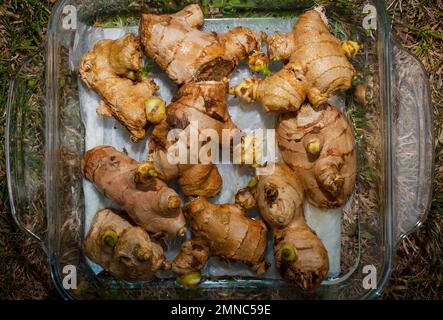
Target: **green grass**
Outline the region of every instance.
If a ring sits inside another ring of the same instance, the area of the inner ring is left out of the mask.
[[[443,147],[440,135],[443,116],[443,92],[441,92],[443,56],[441,49],[443,42],[443,28],[441,21],[443,14],[442,2],[429,0],[389,0],[391,18],[394,22],[393,27],[394,32],[404,46],[422,61],[430,76],[434,109],[434,123],[436,142],[436,158],[433,189],[433,198],[430,212],[427,219],[421,228],[411,235],[400,245],[392,277],[383,297],[391,299],[443,299]]]
[[[4,151],[4,137],[7,90],[11,76],[20,64],[38,48],[44,39],[45,30],[53,1],[27,0],[4,0],[0,5],[0,115],[0,175],[0,299],[23,298],[34,299],[53,298],[57,297],[51,284],[45,255],[36,243],[23,234],[14,224],[10,215],[6,182]],[[418,231],[408,237],[399,248],[393,275],[383,298],[390,299],[403,299],[407,298],[418,299],[443,298],[443,258],[442,254],[443,240],[443,148],[440,140],[436,153],[436,166],[434,186],[434,197],[428,219]],[[390,12],[394,21],[394,31],[402,43],[424,63],[431,76],[433,94],[436,137],[440,135],[443,111],[443,95],[441,88],[443,70],[443,54],[441,50],[443,37],[442,23],[443,9],[439,1],[429,0],[389,0]],[[31,117],[40,114],[31,103],[25,106]],[[30,84],[36,86],[36,91],[42,93],[44,88],[31,80]],[[121,21],[114,21],[118,26]],[[368,169],[367,176],[372,174]],[[356,108],[357,113],[362,112]]]
[[[2,1],[0,5],[0,106],[1,110],[0,125],[0,135],[1,139],[0,148],[0,277],[0,299],[41,299],[51,297],[57,297],[50,282],[46,257],[38,244],[25,235],[15,226],[10,215],[7,187],[6,183],[4,138],[7,92],[11,75],[15,74],[19,65],[38,48],[44,39],[45,31],[51,7],[49,2],[33,0]],[[27,117],[34,120],[37,125],[41,120],[40,111],[32,101],[23,106]],[[29,77],[28,84],[35,93],[41,95],[43,89],[42,84]],[[38,143],[38,138],[32,135],[26,138],[32,143]],[[36,158],[29,158],[31,162],[40,160]]]

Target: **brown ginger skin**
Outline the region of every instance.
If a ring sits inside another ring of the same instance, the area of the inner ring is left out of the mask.
[[[306,98],[306,93],[309,87],[304,74],[304,70],[300,64],[296,61],[292,61],[287,64],[278,72],[262,80],[255,78],[246,79],[237,86],[230,88],[229,93],[237,96],[248,102],[257,100],[261,103],[266,112],[286,112],[298,109]]]
[[[277,269],[280,271],[283,279],[296,286],[304,290],[311,291],[318,287],[325,278],[329,269],[329,263],[327,251],[322,242],[311,228],[306,223],[302,215],[298,215],[287,227],[273,229],[274,247],[274,257]],[[292,257],[292,249],[294,249],[295,257]]]
[[[316,10],[310,10],[300,16],[291,32],[284,34],[276,34],[268,36],[266,41],[270,58],[274,60],[282,60],[287,64],[279,71],[263,80],[253,79],[253,83],[248,79],[232,89],[231,93],[247,100],[259,100],[266,111],[276,111],[280,112],[297,111],[307,98],[314,107],[324,102],[330,97],[334,95],[338,90],[350,88],[355,69],[349,61],[341,47],[340,41],[332,35],[322,14]]]
[[[288,225],[293,221],[295,216],[303,215],[303,209],[304,193],[303,186],[289,167],[283,163],[277,163],[274,168],[274,172],[270,175],[266,175],[260,176],[256,189],[257,204],[259,205],[261,215],[265,221],[274,227],[282,228]]]
[[[310,102],[315,106],[319,105],[341,89],[348,90],[351,86],[352,79],[355,74],[355,69],[349,61],[341,47],[340,41],[332,35],[327,24],[327,21],[323,13],[314,9],[306,12],[300,16],[296,23],[292,32],[285,34],[276,34],[267,38],[267,45],[269,52],[270,58],[284,61],[297,62],[304,69],[306,80],[308,84],[306,94]],[[294,106],[293,111],[299,108]]]
[[[240,59],[244,59],[255,50],[259,50],[261,46],[261,36],[244,27],[237,27],[224,34],[217,34],[213,32],[204,32],[198,29],[204,24],[203,13],[199,5],[193,4],[187,6],[177,13],[161,15],[149,14],[142,14],[140,25],[141,42],[147,56],[153,58],[160,67],[174,81],[179,84],[187,83],[192,81],[221,80],[231,73]]]
[[[144,107],[145,101],[153,96],[158,89],[158,87],[152,79],[145,77],[138,81],[127,78],[133,76],[141,69],[141,54],[139,42],[134,34],[129,33],[117,40],[102,40],[96,43],[93,49],[82,57],[79,69],[80,76],[84,82],[101,96],[103,100],[97,109],[97,113],[101,115],[111,116],[115,118],[130,131],[132,142],[139,141],[145,137],[146,126],[148,125]]]
[[[256,205],[256,199],[257,195],[256,192],[256,188],[252,188],[246,187],[239,190],[238,191],[235,196],[235,203],[247,210],[254,208]]]
[[[305,290],[313,290],[324,280],[329,268],[329,262],[326,249],[314,231],[306,224],[303,212],[304,193],[302,184],[292,170],[285,163],[277,163],[271,175],[260,176],[257,186],[257,205],[264,220],[272,227],[274,242],[274,256],[277,268],[285,280]]]
[[[94,218],[85,240],[84,247],[84,251],[87,257],[121,280],[134,281],[147,280],[153,277],[156,271],[162,269],[166,270],[170,268],[170,264],[165,258],[162,246],[158,242],[152,241],[146,231],[139,227],[132,225],[120,215],[109,209],[105,209],[98,212]]]
[[[325,105],[316,111],[309,104],[305,104],[297,114],[293,113],[284,114],[280,117],[276,129],[278,145],[283,159],[297,175],[303,185],[308,201],[317,207],[326,208],[336,208],[342,206],[354,189],[356,173],[355,143],[352,130],[347,121],[335,108]]]
[[[180,199],[177,193],[166,185],[163,181],[157,178],[153,177],[144,183],[137,183],[136,175],[138,164],[135,160],[123,153],[110,146],[98,146],[86,152],[82,160],[82,173],[85,178],[93,183],[107,197],[114,201],[124,209],[130,216],[135,223],[156,237],[171,238],[178,236],[184,236],[186,231],[185,223],[185,219],[180,207]]]
[[[262,81],[258,81],[257,92],[257,100],[260,101],[266,112],[272,111],[285,112],[298,109],[305,99],[309,87],[305,76],[303,67],[296,61],[291,61],[283,67],[283,69],[271,76],[266,78]]]
[[[226,81],[204,81],[202,82],[193,82],[183,85],[179,90],[173,102],[167,107],[165,120],[154,128],[149,143],[149,159],[154,165],[158,177],[164,180],[176,179],[183,192],[187,196],[214,196],[219,192],[222,186],[222,180],[217,168],[212,162],[202,163],[198,158],[196,163],[180,164],[171,163],[166,156],[169,149],[175,142],[168,141],[168,133],[174,129],[183,130],[184,136],[188,140],[186,147],[189,148],[190,134],[190,123],[198,124],[198,133],[201,134],[204,130],[211,129],[215,131],[221,139],[223,130],[239,130],[233,123],[227,110],[226,94],[228,89]],[[203,146],[201,142],[199,149]]]
[[[185,242],[180,253],[174,260],[172,264],[173,271],[180,275],[189,274],[195,272],[200,272],[204,267],[207,261],[210,256],[215,256],[233,261],[238,261],[246,263],[253,271],[259,275],[265,272],[267,268],[267,264],[265,260],[265,254],[267,243],[267,229],[263,222],[246,217],[245,211],[241,206],[234,204],[225,204],[221,205],[215,204],[202,197],[197,197],[186,205],[184,209],[185,214],[188,219],[192,233],[191,240]]]

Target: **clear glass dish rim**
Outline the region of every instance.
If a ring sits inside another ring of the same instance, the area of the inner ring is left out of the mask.
[[[383,66],[384,72],[379,73],[384,76],[383,81],[384,85],[383,92],[385,116],[384,120],[387,125],[385,129],[385,153],[384,157],[386,184],[384,235],[385,248],[383,269],[376,288],[368,291],[359,299],[374,299],[380,296],[388,281],[392,271],[393,253],[395,246],[393,239],[393,214],[392,203],[393,199],[392,143],[392,133],[390,125],[392,120],[391,113],[391,77],[388,71],[391,67],[391,49],[390,36],[391,28],[385,4],[382,0],[370,0],[376,6],[380,30],[378,31],[383,47]],[[48,227],[57,226],[59,217],[51,213],[56,206],[57,201],[55,179],[57,175],[56,155],[57,121],[58,117],[55,73],[53,72],[57,67],[57,54],[55,46],[57,27],[64,5],[68,0],[61,0],[53,7],[47,33],[46,60],[46,87],[47,109],[45,123],[45,142],[45,166],[47,215]],[[58,243],[59,237],[57,230],[49,230],[47,239],[48,259],[51,270],[51,275],[54,285],[61,296],[66,299],[75,299],[69,291],[65,290],[61,284],[60,272],[56,252],[53,245]],[[255,281],[261,282],[265,285],[272,285],[278,287],[285,284],[279,279],[265,279],[251,278]]]

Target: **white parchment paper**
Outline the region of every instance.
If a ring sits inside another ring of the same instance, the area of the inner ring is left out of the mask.
[[[79,80],[79,90],[81,113],[82,120],[85,127],[85,149],[88,150],[99,145],[111,145],[120,150],[126,150],[128,155],[139,161],[146,159],[147,151],[146,140],[135,144],[130,142],[128,131],[113,118],[98,116],[95,112],[100,100],[96,93],[89,89]],[[340,274],[341,209],[324,211],[305,204],[305,214],[307,222],[316,232],[323,242],[328,252],[330,265],[329,276],[334,277]],[[102,39],[116,39],[128,32],[138,33],[138,29],[134,27],[128,28],[100,28],[81,26],[77,32],[74,46],[70,54],[71,69],[77,69],[82,55],[92,48],[96,42]],[[260,106],[256,104],[249,105],[241,103],[236,97],[228,96],[229,111],[233,120],[240,129],[274,128],[276,118],[275,114],[265,114]],[[250,28],[257,32],[263,31],[269,34],[277,32],[287,32],[291,30],[293,25],[293,20],[289,19],[272,18],[254,19],[229,19],[207,20],[204,29],[210,31],[225,32],[233,27],[242,25]],[[223,180],[223,188],[220,194],[212,200],[218,203],[224,203],[233,202],[236,191],[245,186],[252,176],[252,172],[246,168],[233,165],[217,165]],[[85,199],[85,232],[89,229],[92,219],[98,210],[108,207],[117,207],[113,202],[106,198],[89,182],[84,180],[83,184]],[[252,272],[244,265],[240,263],[227,263],[216,258],[211,258],[204,272],[207,275],[221,276],[226,275],[234,275],[253,276]],[[169,104],[178,87],[156,66],[151,70],[150,75],[160,87],[158,94]],[[245,65],[240,65],[230,78],[230,86],[240,83],[245,78],[253,75]],[[264,277],[271,278],[279,278],[273,262],[271,236],[269,241],[267,256],[272,265]],[[181,240],[173,240],[168,243],[167,257],[172,260],[179,251]],[[101,271],[100,267],[91,263],[92,268],[97,272]],[[258,212],[250,212],[249,216],[258,216]],[[172,274],[163,272],[159,276],[171,276]],[[272,68],[280,68],[281,64],[275,63]]]

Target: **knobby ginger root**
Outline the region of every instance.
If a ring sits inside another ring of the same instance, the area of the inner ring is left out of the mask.
[[[254,33],[249,28],[237,27],[224,34],[219,34],[212,32],[204,32],[198,29],[204,24],[203,13],[199,5],[193,4],[174,14],[157,15],[153,14],[143,14],[141,18],[140,27],[141,41],[145,52],[149,57],[153,58],[160,67],[174,81],[179,84],[187,83],[192,81],[221,80],[232,72],[239,60],[244,59],[255,50],[261,50],[261,35]]]
[[[274,257],[277,269],[279,270],[283,278],[290,283],[294,284],[304,290],[313,290],[320,285],[327,275],[329,268],[328,254],[322,242],[311,228],[306,223],[304,218],[300,217],[295,219],[286,227],[279,229],[274,229],[273,233],[274,245]]]
[[[241,189],[236,193],[235,198],[235,203],[241,206],[245,209],[248,210],[254,208],[256,205],[256,193],[255,188],[250,188],[246,187]]]
[[[302,66],[297,62],[293,61],[285,65],[282,70],[262,80],[255,78],[246,79],[237,86],[230,88],[230,93],[250,102],[257,100],[261,102],[266,112],[273,111],[284,112],[293,110],[297,110],[306,98],[306,93],[308,89],[308,84]]]
[[[341,47],[340,41],[332,35],[327,24],[327,20],[323,13],[316,10],[310,10],[300,16],[296,23],[292,32],[285,34],[276,34],[267,38],[267,45],[271,59],[277,59],[287,61],[295,61],[299,63],[305,71],[305,75],[308,83],[309,83],[307,95],[310,101],[313,105],[317,105],[325,101],[339,90],[350,88],[352,79],[355,74],[355,69],[348,60]]]
[[[275,227],[281,228],[286,226],[292,222],[295,216],[303,215],[304,190],[296,175],[284,163],[276,163],[273,174],[260,176],[256,189],[257,199],[260,209],[261,215],[266,222]]]
[[[224,204],[222,205],[214,204],[202,197],[197,197],[186,205],[184,209],[185,214],[189,221],[192,233],[191,239],[183,244],[181,251],[172,264],[173,271],[180,275],[184,275],[198,273],[203,269],[209,257],[214,256],[220,257],[228,260],[244,262],[258,275],[264,273],[268,266],[265,260],[265,254],[267,243],[267,228],[263,222],[246,217],[244,209],[235,204]]]
[[[274,256],[277,268],[285,280],[305,290],[313,290],[324,280],[329,268],[329,262],[327,252],[323,244],[314,231],[306,224],[303,212],[304,193],[302,184],[289,167],[282,163],[277,163],[272,175],[260,175],[257,187],[257,205],[264,220],[272,227],[274,242]]]
[[[258,178],[257,177],[253,177],[248,183],[246,187],[239,190],[238,191],[235,196],[235,203],[241,206],[245,209],[248,210],[254,208],[256,205],[256,199],[257,195],[256,188],[258,182]]]
[[[85,254],[93,261],[118,278],[129,281],[146,280],[152,278],[157,270],[162,269],[166,270],[170,268],[170,264],[166,259],[161,245],[151,240],[148,234],[142,228],[132,225],[126,220],[119,215],[108,209],[105,209],[98,212],[94,218],[85,240],[84,246]]]
[[[177,142],[168,140],[168,133],[175,129],[184,131],[181,138],[187,151],[192,152],[189,148],[191,139],[197,139],[210,129],[218,135],[218,139],[222,139],[223,129],[232,130],[237,130],[231,119],[227,109],[226,95],[228,88],[226,81],[204,81],[202,82],[193,82],[183,85],[179,90],[173,102],[167,107],[165,120],[154,128],[149,143],[149,161],[153,166],[158,177],[164,180],[176,179],[183,192],[187,196],[212,196],[218,193],[222,186],[222,181],[217,168],[209,156],[205,163],[198,156],[195,163],[190,163],[190,158],[185,156],[185,164],[168,160],[168,153],[175,156],[174,146]],[[199,142],[197,153],[205,147],[205,140]],[[191,136],[191,128],[194,124],[196,135]],[[215,148],[219,148],[218,141],[214,140],[210,143],[216,143]],[[223,147],[229,147],[230,140],[228,140]]]
[[[295,25],[293,31],[286,34],[275,34],[267,37],[267,45],[270,58],[274,60],[281,60],[288,62],[282,70],[263,80],[247,79],[232,89],[231,93],[247,100],[259,100],[266,111],[297,111],[307,97],[314,107],[324,102],[339,90],[350,88],[352,79],[355,74],[355,69],[348,60],[341,46],[340,41],[331,34],[328,27],[324,15],[316,10],[310,10],[300,16]]]
[[[181,202],[177,193],[166,185],[162,180],[154,177],[148,180],[142,182],[137,179],[137,171],[139,164],[132,158],[110,146],[98,146],[86,152],[82,160],[82,173],[85,178],[95,184],[98,189],[102,191],[104,195],[114,201],[124,209],[130,216],[135,223],[150,233],[155,237],[172,238],[176,236],[184,236],[186,232],[185,221],[183,214],[180,207]]]
[[[129,33],[117,40],[102,40],[96,43],[93,49],[82,57],[79,69],[79,74],[86,84],[100,95],[103,100],[97,109],[97,113],[101,115],[111,116],[115,118],[131,132],[131,140],[135,142],[144,138],[147,124],[148,124],[147,117],[145,113],[145,103],[151,99],[160,99],[152,96],[159,89],[153,80],[147,77],[143,77],[138,81],[134,81],[136,72],[137,74],[141,68],[141,58],[140,46],[138,40],[134,34]]]
[[[308,104],[304,104],[297,114],[288,113],[281,116],[276,127],[277,139],[283,160],[294,170],[302,183],[308,200],[316,207],[329,208],[341,207],[353,190],[355,182],[356,172],[355,144],[352,130],[347,121],[336,109],[328,105],[324,105],[317,112]]]
[[[352,59],[353,59],[360,49],[360,45],[356,42],[351,40],[346,40],[341,43],[341,47],[347,58],[351,60]]]
[[[253,53],[249,55],[248,61],[248,65],[250,69],[256,72],[258,72],[266,76],[268,76],[272,74],[272,73],[269,68],[269,59],[265,53],[261,51],[254,51]]]

